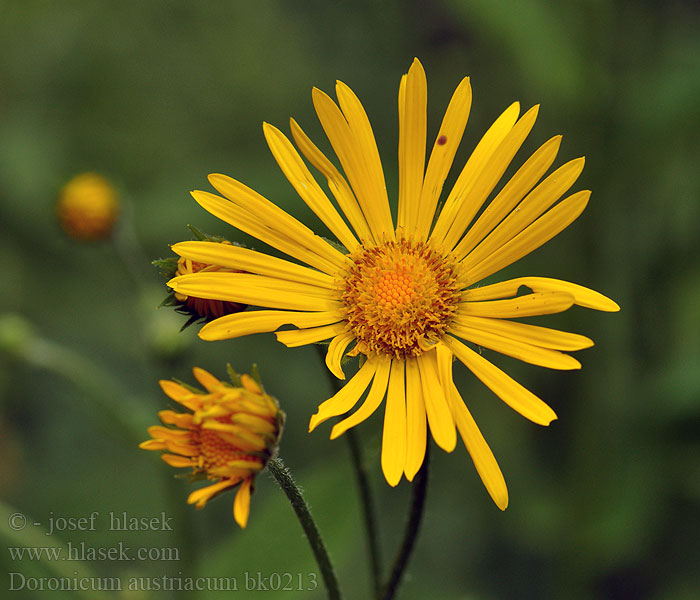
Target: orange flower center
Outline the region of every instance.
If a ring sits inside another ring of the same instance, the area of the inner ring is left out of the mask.
[[[346,277],[342,298],[346,308],[346,320],[357,338],[356,350],[366,355],[373,353],[403,358],[422,354],[444,333],[456,309],[460,297],[455,266],[425,243],[400,240],[369,248],[363,248],[351,256],[353,263]]]
[[[200,452],[204,463],[203,465],[206,470],[217,467],[220,468],[228,466],[229,462],[233,460],[239,460],[248,458],[248,454],[227,441],[223,440],[216,430],[202,428],[200,431]],[[226,417],[220,417],[215,419],[221,423],[230,424],[230,418]]]

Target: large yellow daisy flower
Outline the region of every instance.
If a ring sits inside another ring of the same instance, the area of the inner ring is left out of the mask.
[[[565,352],[593,346],[587,337],[509,320],[564,311],[575,304],[604,311],[620,310],[613,301],[596,292],[572,283],[543,277],[523,277],[476,288],[477,283],[544,244],[575,220],[586,206],[590,191],[579,191],[559,201],[582,172],[584,158],[573,159],[542,179],[556,157],[561,138],[557,135],[542,145],[517,171],[482,212],[484,204],[533,126],[539,109],[535,106],[519,118],[519,103],[511,104],[486,132],[467,161],[439,212],[438,200],[462,136],[472,103],[469,78],[462,79],[448,106],[425,168],[427,87],[424,70],[417,58],[401,81],[399,92],[399,196],[396,223],[392,218],[381,161],[367,115],[355,94],[341,81],[336,86],[338,104],[317,88],[312,93],[315,110],[345,173],[345,177],[291,119],[291,134],[304,157],[325,177],[340,212],[324,192],[289,139],[278,129],[265,122],[263,132],[276,161],[299,195],[347,250],[337,248],[246,185],[218,173],[208,179],[224,197],[196,190],[193,198],[213,215],[294,258],[295,263],[249,249],[206,242],[185,242],[174,245],[175,252],[192,260],[237,269],[247,273],[203,272],[176,277],[169,283],[178,293],[265,308],[224,316],[204,326],[198,335],[207,340],[228,339],[255,333],[275,331],[278,340],[290,347],[330,340],[326,360],[330,372],[344,380],[340,362],[345,354],[364,356],[361,368],[336,395],[322,403],[310,423],[310,431],[329,418],[348,413],[370,389],[361,407],[332,428],[333,439],[370,416],[386,396],[381,463],[387,482],[394,487],[404,474],[411,481],[424,461],[428,428],[438,446],[449,452],[455,448],[458,430],[488,492],[502,510],[508,505],[507,489],[500,468],[451,379],[454,356],[509,406],[537,424],[547,425],[557,416],[546,404],[463,342],[468,342],[544,367],[576,370],[581,364]],[[523,286],[532,293],[518,295]],[[285,325],[298,329],[276,331]]]

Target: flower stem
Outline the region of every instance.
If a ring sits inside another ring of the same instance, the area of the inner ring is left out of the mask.
[[[374,594],[377,599],[381,598],[382,582],[382,564],[374,502],[362,449],[359,439],[354,429],[350,429],[345,434],[352,459],[352,463],[359,491],[371,568]],[[331,386],[334,392],[338,392],[341,387],[338,380],[326,368]],[[316,345],[319,354],[325,369],[325,359],[322,348],[323,347]]]
[[[383,600],[392,600],[398,590],[402,577],[407,566],[417,538],[424,509],[427,490],[429,467],[429,445],[428,443],[423,464],[417,475],[413,484],[410,512],[402,543],[397,553],[389,579],[383,590]]]
[[[288,498],[296,514],[308,540],[320,570],[328,592],[328,599],[333,600],[340,600],[341,596],[336,577],[331,561],[320,533],[299,488],[293,478],[289,470],[280,458],[276,457],[270,460],[267,465],[277,482]]]

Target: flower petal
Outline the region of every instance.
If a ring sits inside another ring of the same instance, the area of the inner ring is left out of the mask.
[[[330,435],[330,439],[335,439],[351,428],[370,417],[380,405],[387,391],[387,387],[392,360],[388,359],[381,359],[379,362],[370,391],[362,405],[351,415],[338,423],[333,427]]]
[[[437,369],[436,350],[424,354],[417,358],[428,422],[433,438],[439,447],[448,452],[452,452],[456,446],[457,441],[454,421],[451,414],[444,391],[439,379]]]
[[[395,487],[401,479],[406,461],[406,442],[407,435],[406,412],[406,396],[404,372],[404,361],[394,360],[392,362],[385,408],[381,457],[382,470],[389,485]]]
[[[519,103],[515,102],[503,112],[486,132],[472,153],[459,176],[445,203],[430,237],[437,243],[441,243],[452,225],[461,206],[479,175],[493,157],[500,144],[516,123],[519,112]]]
[[[562,201],[502,246],[494,249],[483,261],[470,268],[471,260],[468,256],[463,263],[467,268],[464,276],[467,281],[477,282],[509,265],[538,248],[554,237],[579,217],[587,205],[591,192],[586,190],[574,194]],[[482,245],[488,243],[488,236]]]
[[[578,158],[567,163],[552,173],[521,201],[518,205],[475,249],[468,254],[464,260],[464,264],[468,267],[478,264],[520,233],[560,199],[565,192],[574,184],[584,167],[584,158]]]
[[[291,143],[281,131],[268,123],[264,123],[263,130],[270,149],[280,168],[303,200],[344,246],[352,252],[358,245],[358,241],[311,174]]]
[[[333,396],[321,404],[318,409],[316,414],[311,417],[309,427],[309,432],[313,431],[318,425],[332,417],[340,415],[345,413],[352,409],[367,388],[375,373],[381,361],[368,359],[356,374]]]
[[[206,241],[187,241],[174,244],[171,248],[176,254],[198,262],[230,268],[252,273],[333,289],[336,284],[334,278],[325,273],[250,249],[232,245]]]
[[[450,336],[444,336],[443,342],[457,357],[470,370],[488,387],[507,404],[516,411],[537,424],[548,425],[557,417],[554,411],[541,400],[498,368],[462,343]]]
[[[488,196],[493,190],[533,127],[540,107],[535,105],[522,116],[503,139],[489,161],[485,164],[472,184],[460,205],[454,221],[442,241],[445,248],[453,249]]]
[[[471,106],[472,94],[469,77],[462,80],[456,89],[447,108],[429,159],[421,192],[416,225],[416,235],[422,242],[427,239],[440,195],[465,129]]]
[[[353,332],[346,332],[336,336],[329,345],[325,361],[328,368],[337,378],[343,380],[345,379],[345,375],[342,369],[341,362],[344,354],[347,347],[356,337]]]
[[[278,331],[275,334],[278,341],[289,347],[297,347],[326,340],[339,334],[345,331],[345,323],[342,322],[333,324],[317,327],[303,329]]]
[[[458,305],[458,315],[504,318],[524,317],[558,313],[569,309],[574,303],[574,298],[567,292],[539,292],[510,299],[485,301],[463,301]]]
[[[544,292],[551,291],[564,292],[571,295],[574,299],[574,303],[583,307],[609,312],[619,311],[620,307],[613,301],[600,293],[580,285],[558,279],[541,277],[521,277],[481,287],[465,290],[462,294],[462,299],[468,301],[477,301],[514,296],[523,285],[535,292]]]
[[[457,319],[450,329],[450,333],[475,344],[535,365],[561,370],[580,369],[581,365],[576,359],[569,355],[550,349],[544,348],[508,338],[487,330],[474,328],[464,325]]]
[[[304,288],[295,287],[303,285],[263,276],[248,276],[259,277],[254,283],[244,283],[252,279],[240,277],[246,274],[220,272],[216,273],[200,272],[177,277],[169,281],[168,285],[180,293],[199,298],[224,300],[268,308],[287,310],[314,311],[331,311],[341,308],[341,303],[328,295],[320,295],[325,288],[313,288],[309,285]],[[308,293],[311,289],[315,290],[313,294]]]
[[[406,378],[405,382],[406,392],[406,459],[404,470],[407,480],[412,481],[423,463],[426,449],[427,438],[426,417],[426,410],[423,398],[423,392],[417,360],[409,357],[406,361]]]
[[[326,177],[328,185],[338,204],[364,245],[372,240],[372,235],[366,220],[349,185],[346,180],[326,156],[311,141],[294,119],[290,119],[290,123],[292,134],[297,145],[309,162]]]
[[[246,527],[249,515],[252,482],[252,478],[246,478],[241,484],[236,494],[233,505],[233,516],[238,525],[242,528]]]
[[[549,348],[555,350],[574,351],[588,348],[594,345],[592,340],[582,335],[557,330],[528,324],[500,319],[461,315],[455,320],[460,324],[485,331],[493,332],[508,338],[544,348]]]
[[[493,200],[488,205],[454,250],[455,255],[459,257],[465,256],[492,231],[525,196],[537,183],[550,167],[554,161],[558,152],[562,136],[555,136],[542,145],[518,170]]]
[[[274,331],[284,325],[293,325],[300,328],[306,328],[333,324],[343,319],[341,311],[298,312],[270,310],[256,310],[231,314],[217,319],[205,325],[199,332],[199,337],[209,341],[216,340],[231,339],[257,333],[264,333]]]
[[[399,164],[398,227],[410,232],[415,231],[425,166],[427,123],[427,85],[426,76],[420,61],[415,58],[404,81],[403,78],[399,96],[399,146],[398,150]]]

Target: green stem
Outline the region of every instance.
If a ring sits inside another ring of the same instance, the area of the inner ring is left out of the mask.
[[[344,433],[351,454],[354,471],[360,496],[371,569],[373,584],[374,594],[377,599],[381,598],[382,582],[381,567],[382,563],[374,502],[362,449],[358,436],[353,428]],[[338,381],[331,372],[326,369],[332,388],[336,393],[341,387]],[[322,347],[316,345],[320,358],[325,363]]]
[[[287,496],[296,514],[308,540],[320,570],[328,592],[328,599],[333,600],[340,600],[341,596],[336,576],[322,537],[310,512],[309,508],[289,470],[280,458],[276,457],[270,460],[267,465],[279,485]]]
[[[413,484],[410,512],[402,543],[397,553],[389,579],[383,591],[383,600],[392,600],[397,591],[415,545],[423,515],[427,489],[429,466],[429,445],[427,445],[423,464],[417,475]]]

